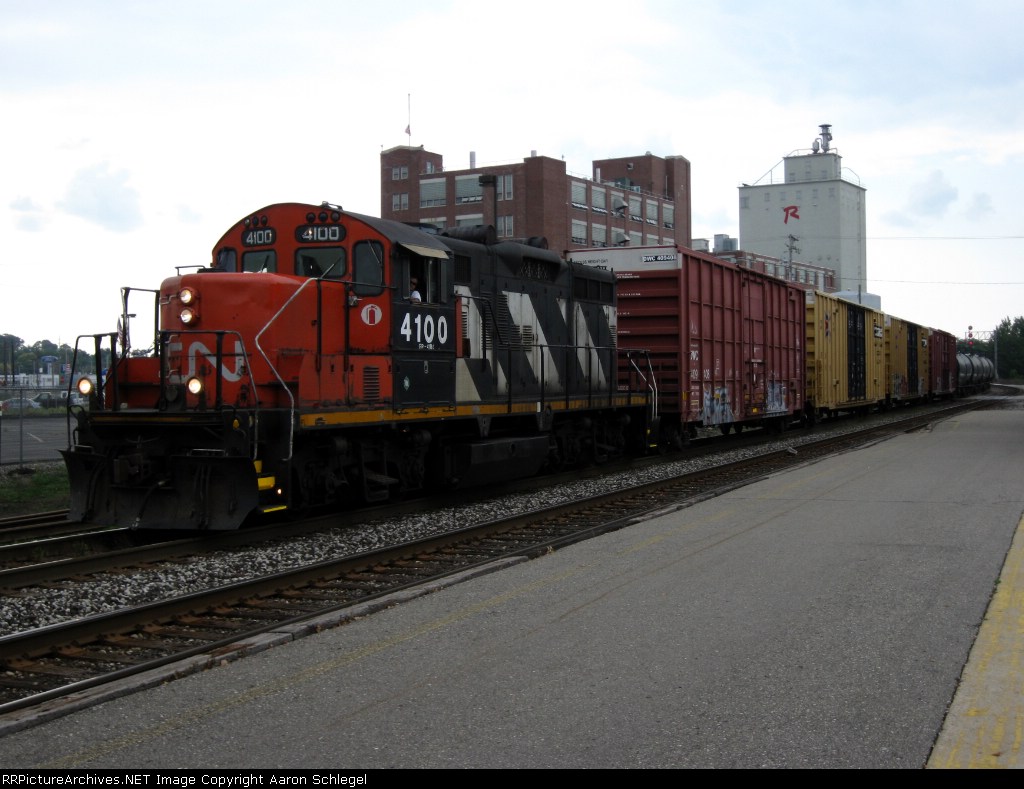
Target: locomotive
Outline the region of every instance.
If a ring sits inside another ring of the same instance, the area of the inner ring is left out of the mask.
[[[416,492],[531,476],[543,469],[593,463],[641,449],[658,426],[649,365],[642,355],[617,349],[616,290],[612,271],[566,262],[540,239],[497,242],[491,227],[457,228],[435,234],[401,223],[344,211],[340,206],[287,203],[268,206],[239,220],[215,245],[208,265],[164,279],[158,291],[122,288],[123,313],[118,332],[78,337],[73,365],[87,348],[98,369],[88,408],[73,409],[73,438],[64,454],[71,488],[70,519],[148,529],[228,530],[237,528],[253,515],[387,500]],[[138,298],[152,302],[153,338],[147,353],[131,352],[130,319],[139,322]],[[409,300],[412,279],[423,300]]]

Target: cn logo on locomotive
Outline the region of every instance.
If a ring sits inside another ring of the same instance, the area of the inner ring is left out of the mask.
[[[381,309],[378,305],[372,303],[365,306],[361,311],[360,316],[363,323],[368,326],[375,326],[381,323],[383,317],[383,313]]]

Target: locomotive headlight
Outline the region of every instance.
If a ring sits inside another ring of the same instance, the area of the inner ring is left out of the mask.
[[[76,389],[83,396],[88,397],[93,389],[93,382],[88,378],[83,378],[78,381]]]
[[[196,322],[198,317],[198,314],[196,310],[190,307],[184,307],[181,311],[179,316],[182,323],[186,325],[190,325]]]
[[[197,377],[193,377],[187,380],[186,386],[189,393],[193,395],[197,395],[201,393],[203,389],[203,381]]]
[[[183,305],[191,305],[196,298],[195,292],[191,289],[186,287],[181,290],[179,294],[179,298]]]

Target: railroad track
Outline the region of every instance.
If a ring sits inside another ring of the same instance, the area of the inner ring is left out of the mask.
[[[0,538],[0,591],[80,578],[100,572],[121,571],[163,563],[184,560],[191,556],[222,550],[231,550],[326,529],[349,527],[368,517],[393,517],[409,510],[409,502],[368,508],[347,514],[333,513],[325,518],[309,518],[300,523],[270,524],[227,533],[191,534],[159,534],[112,527],[97,528],[66,522],[66,511],[46,513],[10,520],[12,531],[7,542]],[[606,475],[618,471],[673,462],[671,457],[649,458],[619,462],[580,471],[516,482],[504,487],[504,492],[529,490],[590,476]],[[685,454],[689,458],[705,457],[723,449],[749,448],[772,442],[772,438],[752,429],[743,435],[722,436],[716,431],[692,443]],[[458,492],[456,499],[463,502],[471,495],[492,497],[496,492],[492,489],[481,493]],[[447,506],[443,496],[437,496],[432,504],[440,508]],[[421,504],[412,504],[418,512]]]
[[[745,484],[788,467],[822,457],[984,405],[975,401],[910,419],[759,456],[479,524],[374,551],[351,555],[136,607],[128,608],[0,638],[0,732],[20,728],[93,702],[121,679],[143,675],[152,683],[161,682],[361,616],[410,597],[425,594],[456,579],[541,555],[599,534],[624,527],[669,508],[678,508]],[[135,680],[143,688],[148,680]]]
[[[0,546],[14,542],[21,542],[84,530],[81,524],[71,522],[67,520],[67,509],[55,511],[0,518]]]

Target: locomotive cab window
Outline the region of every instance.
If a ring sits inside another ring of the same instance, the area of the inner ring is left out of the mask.
[[[418,290],[424,303],[436,303],[440,301],[440,272],[441,268],[437,259],[429,258],[420,258],[419,265],[410,267],[410,281],[414,279],[418,282]]]
[[[273,250],[259,250],[244,253],[242,258],[243,268],[243,272],[254,273],[266,272],[274,274],[277,270],[276,252]]]
[[[347,272],[346,249],[334,247],[330,248],[304,248],[297,251],[294,266],[294,273],[298,275],[312,278],[341,279]]]
[[[364,241],[356,244],[353,251],[353,289],[356,295],[363,296],[375,296],[380,294],[384,287],[384,256],[383,245],[376,241]]]
[[[235,249],[229,247],[225,247],[217,251],[215,269],[219,271],[230,272],[237,272],[237,253]]]
[[[427,254],[418,254],[404,248],[399,256],[395,274],[400,278],[397,289],[400,299],[408,300],[412,290],[411,283],[414,279],[417,283],[416,289],[423,303],[447,303],[446,288],[448,284],[450,264],[447,257],[443,252],[427,249]]]

